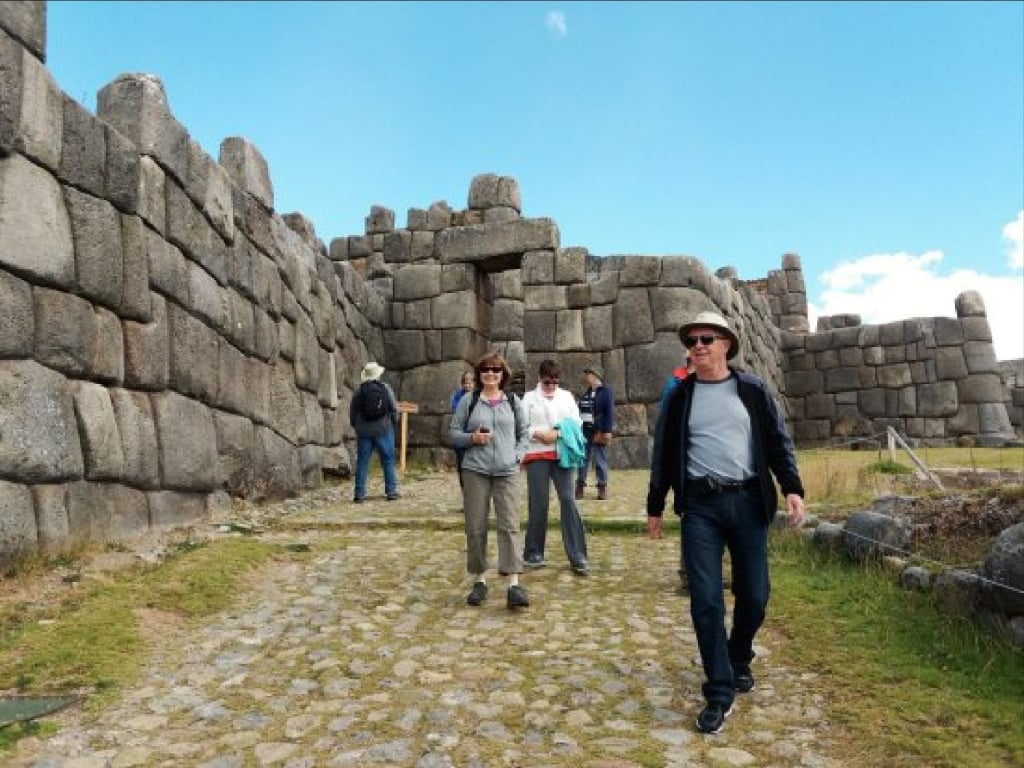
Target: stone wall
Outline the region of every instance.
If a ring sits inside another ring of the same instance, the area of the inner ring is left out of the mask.
[[[444,442],[451,394],[463,371],[487,350],[498,349],[512,364],[518,391],[535,385],[537,365],[546,356],[561,361],[564,385],[579,393],[585,364],[598,362],[616,393],[618,436],[610,450],[613,467],[646,467],[660,389],[683,356],[676,329],[697,311],[714,308],[728,318],[743,340],[736,365],[762,375],[777,394],[801,444],[815,444],[894,425],[914,440],[1004,439],[1011,397],[997,366],[980,297],[965,293],[957,303],[958,316],[861,327],[857,318],[831,318],[810,334],[803,277],[797,255],[784,255],[781,269],[759,280],[741,281],[731,266],[712,273],[693,256],[593,255],[581,247],[563,247],[552,219],[524,217],[517,181],[490,173],[472,179],[465,210],[440,201],[408,212],[406,227],[396,227],[393,210],[372,205],[362,233],[322,242],[305,215],[276,213],[269,168],[257,149],[241,137],[225,138],[214,161],[174,117],[161,81],[150,74],[121,75],[99,92],[95,116],[62,92],[45,67],[45,3],[0,1],[0,558],[188,523],[234,495],[257,499],[290,495],[321,483],[324,472],[347,476],[353,435],[347,419],[351,394],[366,360],[380,361],[399,397],[420,407],[408,420],[412,460],[452,461]]]

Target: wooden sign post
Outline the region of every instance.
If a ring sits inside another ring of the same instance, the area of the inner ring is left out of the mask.
[[[397,404],[400,415],[400,456],[399,471],[404,477],[406,466],[406,454],[408,423],[408,414],[413,413],[418,413],[418,405],[410,402],[400,401]]]

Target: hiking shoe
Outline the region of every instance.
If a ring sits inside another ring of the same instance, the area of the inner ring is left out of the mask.
[[[474,583],[471,591],[467,597],[467,604],[474,606],[479,606],[486,598],[488,591],[487,583],[480,581]]]
[[[577,486],[575,490],[575,500],[584,500],[584,486]]]
[[[737,692],[746,693],[752,690],[755,686],[755,681],[750,668],[749,664],[735,665],[733,670],[734,682],[734,688]]]
[[[520,585],[513,585],[508,588],[507,597],[507,608],[511,610],[518,608],[529,607],[529,601],[525,591]]]
[[[353,503],[360,504],[364,502],[365,501],[365,497],[353,497]]]
[[[529,568],[534,569],[545,568],[545,563],[543,557],[537,556],[532,556],[524,559],[524,565]]]
[[[586,576],[589,572],[589,567],[587,562],[583,562],[581,563],[575,563],[571,565],[571,570],[576,574]]]
[[[696,723],[697,730],[706,734],[716,734],[720,732],[725,724],[725,719],[732,713],[732,705],[724,705],[720,703],[708,703],[699,714]]]
[[[386,499],[387,501],[391,501],[398,500],[400,497],[398,493],[387,494]]]
[[[607,488],[603,486],[598,486],[597,500],[607,500],[608,496],[607,492]]]

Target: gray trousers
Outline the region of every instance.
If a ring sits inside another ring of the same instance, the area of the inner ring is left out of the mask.
[[[467,572],[475,575],[484,573],[488,568],[487,546],[489,509],[493,501],[496,523],[496,534],[498,549],[498,572],[502,575],[523,573],[523,563],[517,540],[519,531],[519,473],[508,476],[491,476],[463,469],[463,506],[467,547]]]
[[[536,460],[526,463],[528,494],[528,518],[524,552],[525,559],[544,559],[548,519],[550,484],[554,485],[560,507],[560,529],[565,553],[571,565],[584,566],[588,563],[588,558],[585,531],[581,517],[574,498],[575,470],[560,467],[557,461],[545,460]]]

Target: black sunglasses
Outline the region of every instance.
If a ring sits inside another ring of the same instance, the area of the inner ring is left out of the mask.
[[[698,341],[705,346],[711,346],[715,340],[727,338],[723,336],[710,334],[704,334],[706,335],[692,336],[686,336],[683,340],[684,346],[688,349],[692,348],[696,345]]]
[[[493,366],[482,366],[478,369],[480,373],[503,373],[503,369],[501,367]]]

